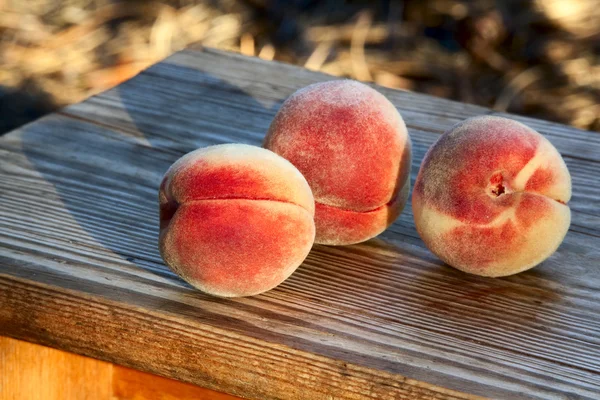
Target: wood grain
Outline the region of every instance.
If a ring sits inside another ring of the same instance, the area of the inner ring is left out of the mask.
[[[445,266],[426,249],[416,233],[410,208],[380,237],[362,244],[343,247],[315,246],[305,263],[282,286],[257,297],[227,300],[211,298],[192,289],[164,266],[157,252],[157,188],[163,173],[176,158],[197,147],[224,142],[259,144],[280,103],[297,88],[332,77],[283,64],[271,63],[213,50],[187,51],[174,55],[122,85],[0,138],[0,333],[72,351],[249,398],[318,399],[474,398],[464,393],[495,398],[596,399],[600,390],[600,338],[599,213],[600,177],[600,135],[542,121],[514,116],[547,136],[562,153],[573,177],[572,226],[558,252],[536,269],[509,278],[489,279],[466,275]],[[495,113],[483,108],[410,93],[378,88],[397,106],[408,125],[414,147],[413,181],[424,153],[442,132],[465,117]]]
[[[109,363],[77,355],[67,353],[46,347],[0,336],[0,400],[61,400],[70,399],[93,400],[110,400],[112,396],[112,365]]]

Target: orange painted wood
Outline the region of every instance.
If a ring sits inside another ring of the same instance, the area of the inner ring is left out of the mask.
[[[39,345],[0,336],[0,400],[62,400],[73,399],[96,400],[109,400],[112,395],[112,382],[113,366],[109,363]]]
[[[113,395],[116,400],[235,400],[241,398],[234,396],[225,394],[193,385],[184,383],[171,379],[160,377],[128,368],[118,366],[114,366],[113,371]]]
[[[40,345],[0,336],[0,400],[139,400],[235,400],[240,398],[189,384],[78,355]]]

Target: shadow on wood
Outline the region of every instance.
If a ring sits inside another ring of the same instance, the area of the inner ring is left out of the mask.
[[[186,153],[199,147],[239,140],[237,133],[239,123],[250,119],[243,113],[256,115],[263,107],[251,97],[241,90],[207,74],[182,67],[172,75],[186,77],[186,84],[178,83],[176,92],[172,90],[174,83],[148,73],[114,89],[130,123],[130,129],[112,132],[104,127],[103,122],[50,116],[42,130],[25,127],[22,137],[22,149],[28,160],[42,176],[44,180],[53,186],[69,214],[66,218],[72,218],[88,236],[83,245],[100,246],[120,256],[124,260],[167,279],[173,279],[185,284],[163,264],[158,252],[158,188],[163,174],[174,161]],[[206,101],[206,97],[214,96],[216,91],[222,96],[223,105],[213,101]],[[47,157],[49,148],[53,148],[54,160]],[[239,107],[233,117],[230,107]],[[68,174],[72,179],[63,179]]]

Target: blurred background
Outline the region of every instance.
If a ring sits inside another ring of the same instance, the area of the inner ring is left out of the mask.
[[[0,133],[8,131],[44,114],[114,86],[176,51],[193,44],[219,48],[269,60],[277,60],[332,74],[485,106],[495,109],[565,123],[582,129],[600,131],[600,0],[395,0],[233,0],[189,1],[33,0],[0,0]]]

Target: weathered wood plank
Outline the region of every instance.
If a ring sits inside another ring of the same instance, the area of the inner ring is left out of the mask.
[[[410,206],[385,234],[364,244],[344,247],[316,246],[302,267],[279,288],[257,297],[231,300],[212,299],[193,290],[164,266],[157,252],[157,187],[166,168],[182,154],[200,146],[225,142],[258,144],[282,101],[297,88],[329,77],[287,65],[259,61],[213,50],[181,52],[119,87],[0,138],[0,333],[46,344],[239,395],[260,398],[397,398],[466,397],[457,391],[498,398],[596,398],[600,388],[600,279],[598,275],[600,226],[600,181],[589,177],[600,176],[600,135],[541,121],[517,117],[547,136],[564,156],[574,179],[573,226],[558,252],[536,269],[506,279],[490,279],[468,276],[443,265],[423,245],[414,228]],[[414,144],[413,181],[421,158],[439,134],[461,119],[491,112],[479,107],[379,88],[395,103],[405,118]]]
[[[351,398],[447,398],[454,399],[475,398],[392,374],[296,350],[286,346],[255,339],[237,331],[251,331],[255,321],[235,321],[230,317],[213,313],[155,296],[160,287],[147,294],[134,293],[111,285],[85,284],[74,290],[65,289],[70,280],[63,276],[54,276],[55,280],[48,280],[49,286],[34,286],[24,280],[0,276],[3,310],[19,309],[20,313],[11,317],[11,333],[60,348],[68,348],[76,352],[194,383],[200,383],[209,388],[226,388],[229,392],[251,398]],[[212,327],[210,321],[214,323],[227,322],[228,330]],[[120,300],[110,302],[107,297]]]

